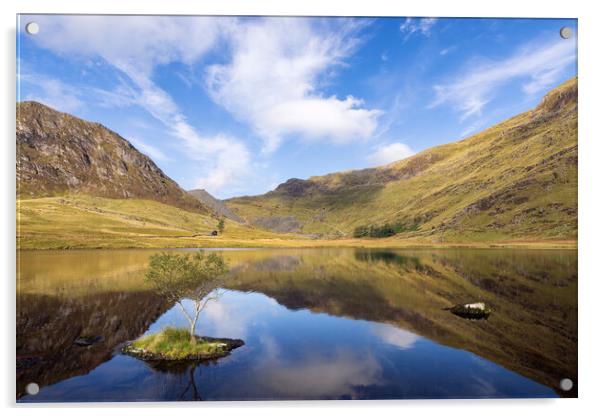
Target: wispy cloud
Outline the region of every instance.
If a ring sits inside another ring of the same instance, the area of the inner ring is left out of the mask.
[[[35,17],[41,28],[41,35],[35,38],[36,42],[60,54],[83,57],[98,56],[119,68],[133,68],[149,77],[157,65],[179,62],[191,65],[213,47],[223,27],[231,23],[232,19],[225,18],[199,17],[192,19],[185,17],[145,16],[120,16],[117,24],[115,18],[94,15],[67,16],[48,15]]]
[[[461,116],[461,120],[480,114],[484,106],[494,98],[499,89],[509,82],[516,79],[525,79],[522,90],[527,94],[534,94],[550,87],[559,81],[567,68],[575,63],[576,57],[575,43],[571,41],[560,40],[546,43],[532,42],[522,46],[508,58],[474,65],[460,75],[445,83],[433,86],[436,96],[430,107],[434,107],[444,104],[451,104]]]
[[[457,46],[451,46],[440,50],[439,53],[441,56],[445,56],[453,52],[457,49]]]
[[[266,384],[270,391],[276,391],[290,398],[325,397],[336,397],[347,396],[357,398],[357,386],[375,385],[381,383],[382,375],[382,369],[378,361],[370,353],[354,351],[347,349],[337,348],[327,354],[319,353],[309,353],[297,362],[284,359],[281,355],[278,347],[266,348],[264,355],[269,362],[258,379],[260,383]]]
[[[343,65],[345,60],[355,49],[359,41],[357,33],[360,28],[357,23],[351,20],[338,19],[326,25],[326,21],[295,18],[268,18],[232,27],[228,34],[232,50],[232,56],[228,63],[212,65],[207,70],[206,85],[211,97],[238,119],[251,125],[254,130],[265,142],[264,150],[268,152],[275,150],[284,138],[290,135],[298,135],[307,139],[323,139],[337,144],[370,137],[378,124],[379,110],[365,108],[363,101],[352,96],[342,97],[324,95],[319,89],[333,70]]]
[[[399,142],[383,145],[379,147],[371,154],[367,156],[368,162],[373,166],[378,166],[388,164],[414,155],[416,152],[407,145]]]
[[[415,344],[420,338],[419,336],[413,333],[387,324],[373,323],[371,329],[374,334],[383,341],[389,344],[405,350],[413,348]]]
[[[203,84],[212,99],[239,120],[249,124],[255,133],[262,139],[267,153],[276,149],[285,138],[293,136],[311,140],[323,139],[335,144],[370,138],[378,126],[381,110],[366,108],[362,100],[351,95],[342,97],[324,94],[323,87],[336,70],[346,65],[345,61],[356,49],[360,41],[358,34],[366,22],[344,19],[265,18],[249,20],[232,18],[190,18],[142,16],[120,17],[120,24],[101,16],[39,16],[38,21],[45,35],[34,38],[39,45],[71,59],[101,59],[121,73],[119,84],[112,90],[99,90],[94,93],[101,105],[120,107],[135,105],[144,109],[185,145],[186,156],[202,162],[204,174],[194,182],[214,192],[227,186],[234,187],[252,172],[252,159],[246,143],[237,138],[221,133],[205,135],[193,126],[168,92],[154,80],[155,68],[175,62],[192,66],[198,63],[218,44],[226,46],[226,63],[207,66]],[[198,81],[187,76],[182,79],[186,85],[197,85]]]
[[[400,26],[400,30],[404,35],[404,42],[406,41],[415,34],[420,34],[424,36],[430,36],[431,31],[433,27],[437,22],[437,18],[428,17],[426,18],[414,18],[408,17]]]
[[[36,87],[38,92],[34,93],[30,93],[20,99],[37,101],[45,104],[51,107],[60,109],[67,112],[75,112],[83,107],[84,103],[73,90],[71,86],[65,84],[59,80],[40,74],[30,72],[22,66],[19,76],[19,82],[28,83]]]
[[[141,152],[149,156],[154,160],[167,161],[172,160],[166,155],[158,148],[149,144],[141,139],[132,136],[128,136],[127,140],[135,147]]]
[[[117,106],[126,105],[138,105],[163,124],[171,134],[183,142],[188,156],[201,162],[205,168],[205,175],[196,181],[204,184],[212,192],[217,192],[225,186],[235,184],[250,173],[250,157],[246,145],[238,139],[219,134],[215,136],[202,135],[190,123],[170,95],[153,81],[153,72],[157,66],[175,62],[193,64],[206,54],[216,43],[220,35],[234,20],[229,18],[187,18],[142,16],[120,17],[120,24],[115,24],[114,20],[101,16],[39,16],[37,20],[44,31],[44,36],[35,37],[40,45],[60,55],[68,55],[74,57],[101,58],[125,76],[117,91],[104,91],[97,93],[105,104],[110,103]]]

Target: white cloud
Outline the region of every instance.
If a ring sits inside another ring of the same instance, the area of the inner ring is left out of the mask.
[[[279,358],[277,348],[272,357],[268,356],[269,362],[263,365],[268,370],[262,369],[262,376],[258,379],[272,391],[276,391],[288,398],[325,397],[334,397],[346,395],[357,398],[357,387],[380,384],[382,376],[382,368],[376,359],[369,353],[362,353],[345,349],[338,349],[328,354],[310,354],[294,362],[289,362]]]
[[[385,324],[373,323],[372,332],[385,343],[396,346],[401,349],[410,349],[414,347],[414,345],[420,338],[419,336],[411,332]]]
[[[189,122],[171,96],[154,81],[153,76],[157,66],[178,62],[191,65],[201,60],[207,52],[221,44],[231,57],[226,64],[208,66],[205,83],[211,98],[240,120],[249,124],[263,140],[265,151],[274,151],[286,136],[297,135],[306,139],[324,139],[336,143],[346,143],[353,140],[370,138],[378,125],[379,110],[366,108],[361,100],[351,96],[343,98],[322,94],[324,85],[355,49],[359,41],[357,34],[363,23],[345,19],[338,20],[274,18],[254,20],[208,17],[125,16],[117,18],[98,16],[36,16],[42,30],[35,40],[41,46],[61,55],[84,59],[87,64],[95,65],[94,60],[100,58],[123,74],[119,86],[113,91],[95,91],[100,105],[119,106],[139,105],[167,127],[169,132],[184,143],[186,154],[199,161],[206,174],[196,182],[214,193],[227,186],[232,187],[252,172],[251,157],[246,145],[241,140],[221,134],[209,136],[200,134]]]
[[[383,145],[378,148],[371,154],[367,156],[367,160],[374,166],[385,165],[411,156],[416,153],[407,145],[399,142],[395,142],[387,145]]]
[[[152,158],[153,160],[166,161],[172,160],[168,156],[163,153],[160,149],[147,143],[141,139],[130,136],[126,139],[141,152]]]
[[[400,31],[405,34],[404,42],[408,40],[414,33],[419,33],[425,36],[430,36],[431,30],[436,23],[438,18],[414,18],[408,17],[400,26]]]
[[[218,136],[213,138],[212,142],[215,147],[212,152],[215,156],[216,160],[214,162],[217,168],[212,170],[205,177],[198,179],[195,187],[206,189],[210,191],[216,192],[223,189],[227,186],[231,188],[235,188],[241,185],[244,177],[251,175],[252,166],[250,154],[245,145],[234,139],[222,136]]]
[[[368,110],[361,108],[362,102],[349,95],[344,101],[334,97],[325,98],[319,97],[307,97],[283,102],[276,104],[271,108],[267,108],[260,118],[264,122],[257,127],[267,138],[275,138],[288,134],[298,133],[308,138],[315,139],[326,136],[334,143],[346,143],[355,138],[367,138],[371,136],[378,124],[376,118],[377,112],[373,110]]]
[[[576,56],[575,42],[561,40],[546,43],[533,42],[523,46],[511,56],[503,60],[493,61],[475,65],[461,75],[443,84],[434,86],[436,97],[429,107],[433,107],[448,103],[452,105],[461,115],[462,120],[471,116],[480,115],[484,106],[494,98],[495,92],[509,81],[522,77],[526,80],[522,90],[528,94],[533,94],[550,87],[559,81],[567,68],[575,62]]]
[[[187,155],[201,162],[207,175],[197,181],[206,184],[209,191],[216,193],[226,186],[232,185],[250,173],[249,153],[244,143],[234,138],[222,136],[202,136],[190,124],[170,95],[151,79],[156,66],[176,62],[191,64],[198,60],[215,45],[221,33],[233,23],[232,18],[137,16],[121,16],[117,25],[115,19],[102,16],[37,16],[36,20],[42,29],[35,39],[40,45],[62,55],[79,56],[87,59],[100,57],[127,76],[116,91],[105,91],[98,94],[103,102],[120,106],[137,104],[166,126],[171,133],[185,144]]]
[[[40,35],[34,38],[41,46],[63,54],[74,54],[83,57],[97,55],[119,68],[134,68],[149,77],[156,66],[176,61],[191,64],[203,55],[214,45],[222,26],[230,24],[231,19],[225,18],[197,17],[193,19],[185,17],[141,16],[125,16],[115,17],[84,15],[71,16],[43,15],[35,17],[41,28]]]
[[[28,83],[37,87],[39,92],[35,93],[31,93],[26,96],[20,98],[28,100],[38,101],[61,111],[69,112],[73,112],[82,108],[84,104],[73,90],[71,86],[65,84],[59,80],[38,74],[27,72],[22,68],[19,77],[19,82]]]
[[[208,91],[213,100],[225,108],[238,119],[251,125],[256,133],[265,141],[264,150],[269,152],[276,149],[285,136],[296,134],[307,139],[324,139],[339,143],[368,138],[376,128],[380,110],[363,108],[363,102],[353,97],[342,99],[335,96],[325,96],[319,91],[326,76],[343,63],[357,45],[358,39],[354,36],[358,29],[357,23],[340,19],[333,23],[334,27],[325,27],[325,21],[294,18],[267,18],[261,20],[231,27],[228,35],[232,51],[232,57],[229,63],[212,65],[207,70],[206,83]]]

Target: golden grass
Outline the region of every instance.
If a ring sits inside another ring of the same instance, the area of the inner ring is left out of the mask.
[[[154,201],[135,199],[114,199],[79,195],[17,200],[17,244],[19,249],[119,248],[156,248],[244,246],[256,239],[286,238],[291,239],[300,237],[277,234],[243,225],[226,219],[224,234],[214,237],[210,236],[210,232],[217,229],[218,219],[206,215],[194,213]]]
[[[415,236],[410,238],[362,239],[347,238],[331,239],[312,239],[293,234],[279,234],[243,225],[227,220],[224,234],[213,237],[208,235],[218,225],[215,218],[193,213],[153,201],[132,199],[122,200],[84,196],[66,196],[58,197],[17,200],[17,244],[19,249],[72,249],[95,248],[103,249],[126,248],[212,248],[229,247],[250,248],[273,247],[303,248],[320,247],[373,247],[402,248],[425,247],[472,247],[481,248],[504,247],[545,248],[574,248],[578,245],[576,239],[511,239],[492,241],[463,241],[459,238],[451,241],[442,241],[436,236]]]

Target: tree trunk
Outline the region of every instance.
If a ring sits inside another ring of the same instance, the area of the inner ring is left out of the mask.
[[[192,321],[190,327],[190,335],[191,343],[194,344],[197,342],[197,339],[195,335],[195,331],[196,325],[200,311],[197,309],[196,313],[193,320]]]
[[[194,327],[191,323],[190,330],[190,341],[193,345],[194,344],[196,343],[196,339],[195,334],[194,335],[195,329]]]

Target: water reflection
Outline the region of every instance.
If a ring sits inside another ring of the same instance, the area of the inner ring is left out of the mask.
[[[150,250],[60,252],[25,252],[21,254],[17,321],[18,391],[33,380],[44,386],[38,396],[22,396],[23,401],[253,399],[508,397],[548,397],[560,394],[575,396],[576,389],[565,394],[556,388],[561,377],[577,380],[576,361],[576,251],[456,250],[374,251],[325,249],[319,250],[264,250],[223,252],[232,267],[224,299],[209,306],[199,321],[198,334],[245,339],[246,345],[218,362],[159,368],[115,352],[118,344],[169,325],[185,326],[180,312],[155,297],[141,281]],[[476,322],[461,320],[443,309],[449,305],[477,299],[491,303],[496,311],[488,321]],[[83,334],[105,336],[105,342],[88,348],[73,347],[73,339]]]
[[[18,397],[24,393],[25,386],[33,380],[40,385],[47,385],[63,379],[87,373],[111,357],[116,346],[128,340],[135,338],[168,309],[168,305],[154,294],[146,292],[102,293],[72,298],[64,296],[56,297],[44,295],[23,294],[19,295],[19,304],[17,316],[17,387]],[[74,342],[81,336],[100,336],[104,338],[101,342],[87,347],[79,346]]]

